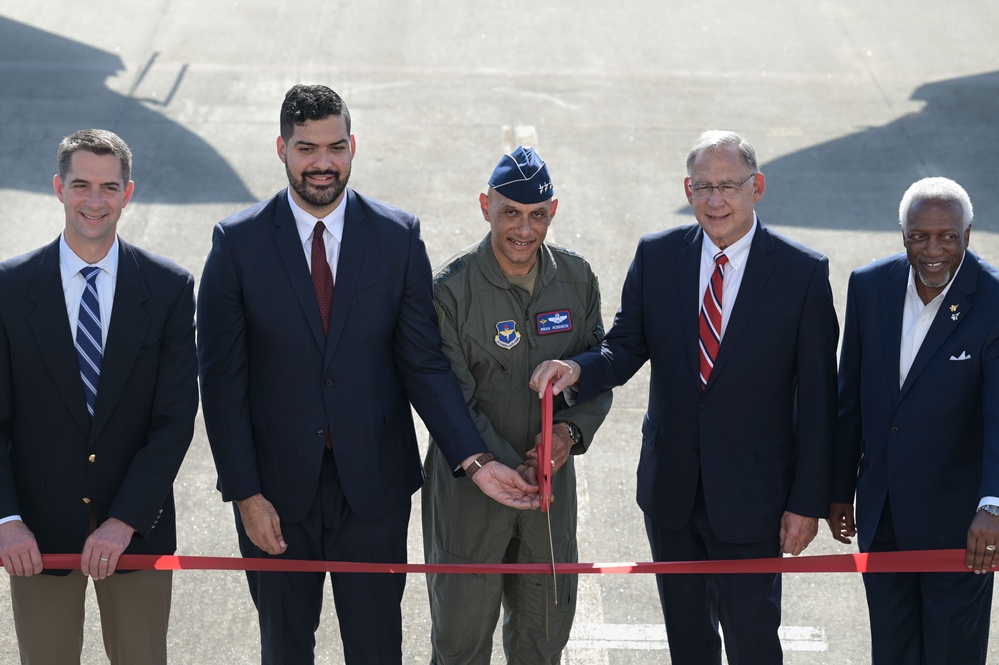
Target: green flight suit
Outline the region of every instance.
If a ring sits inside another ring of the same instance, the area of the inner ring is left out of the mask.
[[[498,266],[488,233],[482,241],[457,254],[436,270],[434,290],[444,350],[461,385],[470,410],[489,451],[511,469],[522,463],[541,429],[541,401],[528,384],[531,373],[543,360],[569,358],[598,343],[604,337],[598,282],[588,263],[578,254],[546,242],[542,247],[533,294],[511,285]],[[509,665],[557,664],[569,636],[575,603],[577,575],[558,575],[558,603],[553,602],[552,575],[463,575],[429,574],[428,579],[432,617],[432,665],[481,665],[489,662],[500,606],[504,606],[504,647]],[[428,477],[422,493],[425,558],[428,563],[550,563],[547,515],[539,510],[525,511],[504,507],[486,496],[466,476],[456,478],[432,439],[425,465]],[[576,538],[576,481],[572,455],[584,453],[611,406],[612,393],[570,408],[561,395],[555,398],[555,420],[572,421],[582,431],[582,444],[573,446],[569,460],[553,477],[551,535],[556,562],[578,562]]]

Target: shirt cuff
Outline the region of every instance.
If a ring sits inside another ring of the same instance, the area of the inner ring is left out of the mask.
[[[999,506],[999,497],[991,496],[987,496],[982,498],[978,507],[980,510],[983,506],[988,505]]]
[[[2,524],[13,521],[23,521],[20,515],[11,515],[11,516],[0,518],[0,524]]]

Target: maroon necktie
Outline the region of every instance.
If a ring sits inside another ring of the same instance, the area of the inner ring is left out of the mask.
[[[325,336],[328,335],[334,285],[331,271],[328,261],[323,236],[325,227],[322,221],[318,221],[314,229],[313,237],[311,263],[311,274]]]
[[[322,221],[318,221],[314,229],[311,260],[311,277],[316,295],[324,331],[324,335],[328,335],[334,286],[332,274],[327,258],[323,236],[325,227]],[[327,431],[325,439],[325,447],[331,450],[331,433]]]
[[[721,337],[722,323],[724,267],[728,261],[728,257],[720,251],[715,257],[715,267],[708,285],[705,291],[699,318],[699,339],[700,353],[699,363],[701,390],[705,388],[717,357]]]

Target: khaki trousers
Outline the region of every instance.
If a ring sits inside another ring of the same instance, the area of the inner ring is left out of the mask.
[[[105,651],[112,665],[167,665],[166,640],[172,589],[172,571],[137,571],[126,573],[117,573],[94,583],[100,613]],[[10,576],[11,600],[22,665],[46,665],[80,663],[82,649],[86,590],[89,579],[77,568],[67,576],[37,575],[29,577]]]

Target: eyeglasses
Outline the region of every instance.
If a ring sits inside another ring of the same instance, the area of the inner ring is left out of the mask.
[[[737,196],[744,184],[757,175],[755,172],[750,174],[747,178],[738,183],[730,182],[724,182],[717,185],[712,185],[705,183],[692,184],[690,188],[693,198],[700,200],[707,200],[716,188],[724,199],[728,200]]]

